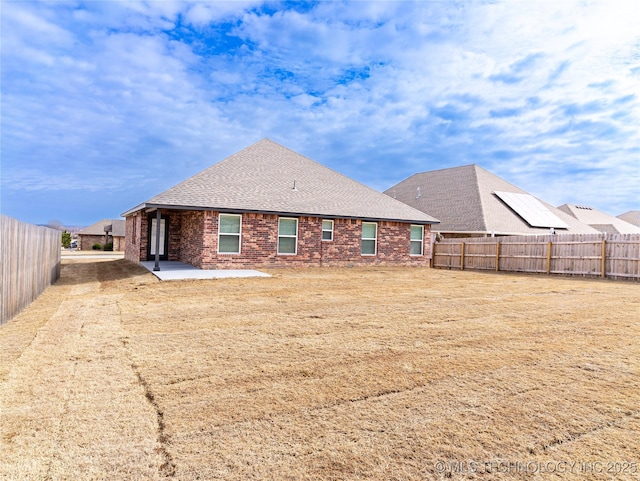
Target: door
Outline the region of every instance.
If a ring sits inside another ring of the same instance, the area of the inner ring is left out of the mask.
[[[159,257],[160,260],[168,260],[168,230],[169,222],[167,216],[162,216],[160,220],[160,234]],[[147,251],[148,255],[147,260],[154,260],[156,252],[156,237],[157,221],[156,214],[154,213],[149,215],[149,239]]]

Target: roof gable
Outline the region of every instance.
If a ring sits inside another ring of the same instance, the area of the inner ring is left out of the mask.
[[[607,233],[633,234],[640,233],[640,227],[632,224],[624,220],[606,213],[594,208],[587,206],[571,204],[565,204],[557,208],[582,222],[591,226],[599,231]]]
[[[424,223],[435,223],[436,219],[353,180],[268,139],[264,139],[246,148],[154,197],[123,215],[145,208],[159,207],[189,209],[205,209],[242,212],[264,212],[286,214],[390,220]]]
[[[395,195],[397,199],[437,217],[441,222],[437,227],[437,231],[446,232],[477,233],[493,233],[502,235],[531,234],[547,234],[550,228],[534,227],[527,223],[521,216],[498,197],[494,192],[508,192],[516,194],[530,194],[475,164],[463,166],[438,170],[416,174],[385,191],[386,195]],[[580,222],[549,204],[536,199],[570,228],[565,232],[576,233],[597,233],[596,230]],[[415,199],[418,187],[421,195],[420,199]]]

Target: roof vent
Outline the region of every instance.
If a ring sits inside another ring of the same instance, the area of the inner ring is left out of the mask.
[[[294,178],[293,183],[292,191],[293,189],[293,191],[297,191],[298,190],[296,186],[296,181]]]
[[[576,205],[577,210],[578,209],[587,210],[594,210],[590,207],[586,206],[582,206]]]
[[[416,199],[422,198],[421,197],[421,192],[420,187],[417,187],[416,194]]]

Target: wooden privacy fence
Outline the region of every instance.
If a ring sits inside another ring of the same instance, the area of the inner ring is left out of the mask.
[[[432,266],[436,268],[486,270],[588,276],[616,279],[640,280],[640,234],[606,234],[574,235],[570,234],[560,235],[465,238],[445,239],[435,243],[433,247]]]
[[[61,247],[61,232],[53,229],[28,224],[0,214],[0,268],[1,272],[0,299],[0,325],[4,324],[35,299],[50,285],[60,277]]]

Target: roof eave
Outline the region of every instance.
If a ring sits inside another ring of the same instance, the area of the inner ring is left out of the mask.
[[[457,234],[483,235],[506,236],[513,236],[536,235],[547,235],[543,232],[530,232],[526,233],[515,231],[489,231],[479,230],[475,231],[469,230],[463,230],[441,229],[434,232]],[[556,234],[562,234],[569,233],[568,229],[558,228],[555,229]]]
[[[120,216],[125,218],[130,215],[139,211],[142,210],[146,209],[148,205],[147,203],[142,203],[120,214]]]
[[[159,209],[193,211],[213,211],[227,213],[248,213],[299,217],[306,216],[321,217],[329,219],[337,219],[341,218],[348,219],[354,219],[366,221],[381,221],[418,224],[423,225],[439,224],[441,222],[436,219],[431,220],[423,219],[406,219],[386,217],[356,216],[351,215],[329,214],[305,212],[292,212],[233,208],[213,207],[148,203],[143,203],[121,214],[122,218],[140,211],[149,211]]]

